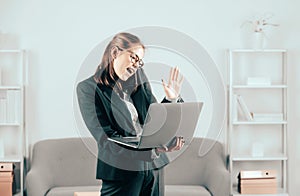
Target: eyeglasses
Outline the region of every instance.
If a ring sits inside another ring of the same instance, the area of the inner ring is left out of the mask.
[[[139,58],[137,54],[136,54],[131,51],[127,51],[131,53],[130,56],[132,64],[133,62],[134,67],[140,69],[138,68],[142,68],[144,65],[144,64],[143,60]]]
[[[124,51],[125,50],[125,51],[130,53],[130,57],[131,61],[132,62],[134,67],[138,69],[143,67],[144,65],[144,63],[142,59],[140,59],[138,55],[133,52],[129,50],[126,50],[121,48],[117,46],[117,47],[120,51]]]

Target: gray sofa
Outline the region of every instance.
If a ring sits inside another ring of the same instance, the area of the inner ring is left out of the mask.
[[[96,157],[88,149],[81,138],[66,138],[62,139],[53,139],[40,141],[35,144],[33,148],[31,164],[31,168],[26,177],[26,190],[28,196],[73,196],[75,191],[80,192],[95,191],[99,191],[101,187],[101,181],[95,179],[96,161]],[[177,158],[165,168],[165,196],[177,196],[181,195],[190,196],[196,195],[201,196],[211,195],[218,196],[228,196],[230,187],[229,182],[230,177],[226,168],[224,150],[222,144],[208,139],[199,138],[195,138],[184,153]],[[211,146],[212,142],[216,144],[203,156],[199,156],[199,148],[201,144]],[[91,143],[95,143],[92,138],[89,138]]]
[[[223,145],[219,142],[213,140],[200,138],[194,138],[191,143],[184,152],[168,165],[164,168],[165,194],[167,196],[208,196],[212,195],[215,196],[230,196],[230,175],[226,167],[226,158]]]

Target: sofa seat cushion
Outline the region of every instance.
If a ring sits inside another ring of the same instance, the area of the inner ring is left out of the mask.
[[[211,196],[210,192],[204,187],[202,186],[198,186],[192,185],[194,186],[188,185],[165,185],[165,196],[184,196],[182,195],[191,196]]]
[[[70,186],[66,187],[55,187],[50,189],[46,196],[74,196],[74,192],[100,192],[101,186]],[[100,196],[100,193],[99,194]]]

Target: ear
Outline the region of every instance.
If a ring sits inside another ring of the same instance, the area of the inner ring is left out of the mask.
[[[119,49],[115,46],[114,45],[111,49],[111,55],[112,59],[116,59],[117,55],[119,51]]]

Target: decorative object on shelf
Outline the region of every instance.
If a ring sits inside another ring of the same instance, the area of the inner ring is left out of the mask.
[[[7,102],[6,97],[3,96],[5,95],[1,95],[4,93],[0,94],[0,106],[1,110],[0,111],[0,123],[6,123],[7,121]]]
[[[236,96],[237,98],[238,105],[243,114],[243,115],[246,119],[246,120],[250,121],[254,120],[253,119],[252,115],[247,106],[244,100],[241,95],[238,95]]]
[[[263,144],[259,142],[256,142],[252,144],[252,156],[255,157],[263,157],[264,155],[264,148]]]
[[[5,155],[4,150],[5,149],[4,146],[4,142],[2,138],[0,138],[0,158],[4,158]]]
[[[3,196],[12,196],[13,194],[13,163],[0,163],[0,195]]]
[[[265,41],[264,36],[265,36],[263,32],[255,32],[252,34],[253,38],[252,37],[253,44],[253,48],[256,49],[260,49],[264,48]]]
[[[256,121],[272,121],[274,122],[279,121],[283,121],[283,113],[254,113],[252,114],[253,116],[253,120]]]
[[[241,171],[238,176],[238,188],[240,193],[243,194],[276,194],[277,192],[277,179],[276,177],[277,175],[275,170],[259,170],[255,171]]]
[[[254,16],[254,19],[250,20],[246,20],[241,26],[242,27],[246,25],[246,24],[250,24],[252,28],[252,39],[251,37],[252,43],[252,48],[255,49],[263,49],[265,46],[266,38],[268,38],[266,32],[267,28],[270,26],[275,26],[275,27],[279,26],[279,24],[271,23],[269,21],[273,16],[273,14],[268,13],[264,13],[266,14],[258,15]]]
[[[270,86],[271,84],[271,78],[269,77],[248,77],[247,80],[247,85],[254,86],[258,85],[259,86],[265,85],[266,86]]]

